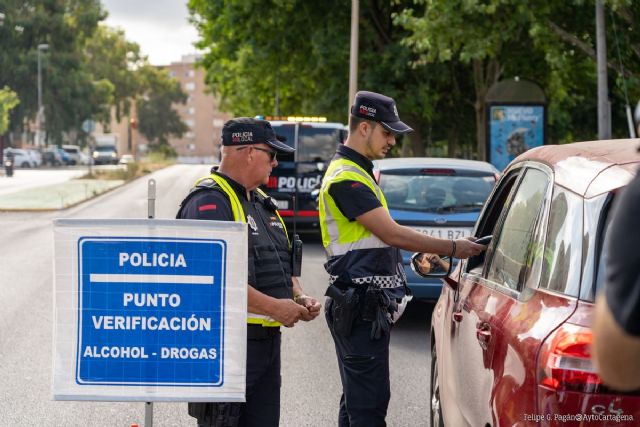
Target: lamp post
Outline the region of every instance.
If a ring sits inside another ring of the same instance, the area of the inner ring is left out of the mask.
[[[49,44],[39,44],[37,47],[37,54],[38,52],[37,61],[37,92],[38,110],[37,114],[38,130],[37,146],[44,146],[44,142],[42,137],[44,134],[43,130],[45,122],[45,114],[42,102],[42,87],[41,56],[41,52],[49,48]]]

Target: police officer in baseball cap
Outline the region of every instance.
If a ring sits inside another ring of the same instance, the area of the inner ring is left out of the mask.
[[[248,225],[248,286],[246,403],[189,403],[189,414],[196,418],[199,426],[232,427],[275,427],[279,426],[281,376],[280,367],[280,326],[292,327],[299,321],[310,321],[319,315],[321,305],[317,300],[304,294],[298,279],[292,275],[291,247],[284,224],[278,213],[275,203],[257,187],[267,183],[273,167],[277,166],[277,153],[290,153],[295,150],[279,140],[269,122],[251,118],[235,118],[225,123],[222,132],[222,156],[219,168],[214,168],[211,174],[198,180],[180,207],[177,218],[243,222]]]
[[[411,132],[412,128],[400,120],[395,101],[389,97],[375,92],[359,91],[350,110],[349,133],[344,145],[339,146],[323,178],[319,199],[320,221],[323,245],[327,255],[326,270],[331,278],[326,294],[325,316],[335,345],[342,386],[338,423],[339,427],[384,426],[390,395],[389,366],[389,345],[391,324],[398,320],[409,297],[400,249],[461,258],[476,255],[487,247],[464,239],[452,240],[435,238],[396,223],[390,216],[385,198],[374,176],[372,160],[384,158],[395,144],[395,135]]]

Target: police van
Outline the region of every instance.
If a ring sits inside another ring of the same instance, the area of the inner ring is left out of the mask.
[[[296,150],[294,154],[278,154],[278,166],[272,171],[269,181],[264,190],[275,199],[282,217],[288,229],[293,230],[295,221],[295,227],[297,231],[315,232],[319,231],[319,217],[316,198],[312,196],[312,190],[319,188],[324,172],[335,153],[337,146],[345,141],[347,134],[347,127],[340,123],[327,122],[324,117],[259,117],[269,121],[278,137]]]

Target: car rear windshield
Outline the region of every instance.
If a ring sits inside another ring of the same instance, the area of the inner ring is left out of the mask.
[[[410,171],[405,170],[391,171],[383,171],[380,175],[380,186],[385,196],[389,209],[419,211],[452,212],[467,212],[481,209],[495,183],[495,175],[472,172],[467,173],[452,171],[448,172],[428,171],[421,169]]]

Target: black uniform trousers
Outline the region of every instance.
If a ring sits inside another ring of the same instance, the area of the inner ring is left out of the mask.
[[[389,334],[384,334],[379,340],[371,340],[370,336],[372,322],[363,321],[358,315],[355,321],[350,335],[346,337],[336,332],[333,325],[333,318],[332,314],[333,300],[329,296],[325,304],[325,316],[334,341],[343,390],[340,402],[339,418],[338,427],[386,427],[385,419],[390,398],[389,363]]]
[[[257,325],[248,325],[247,340],[246,389],[246,402],[240,404],[240,417],[238,427],[278,427],[280,414],[281,364],[281,334],[278,327],[264,327]],[[208,427],[211,425],[198,420],[198,426]]]

